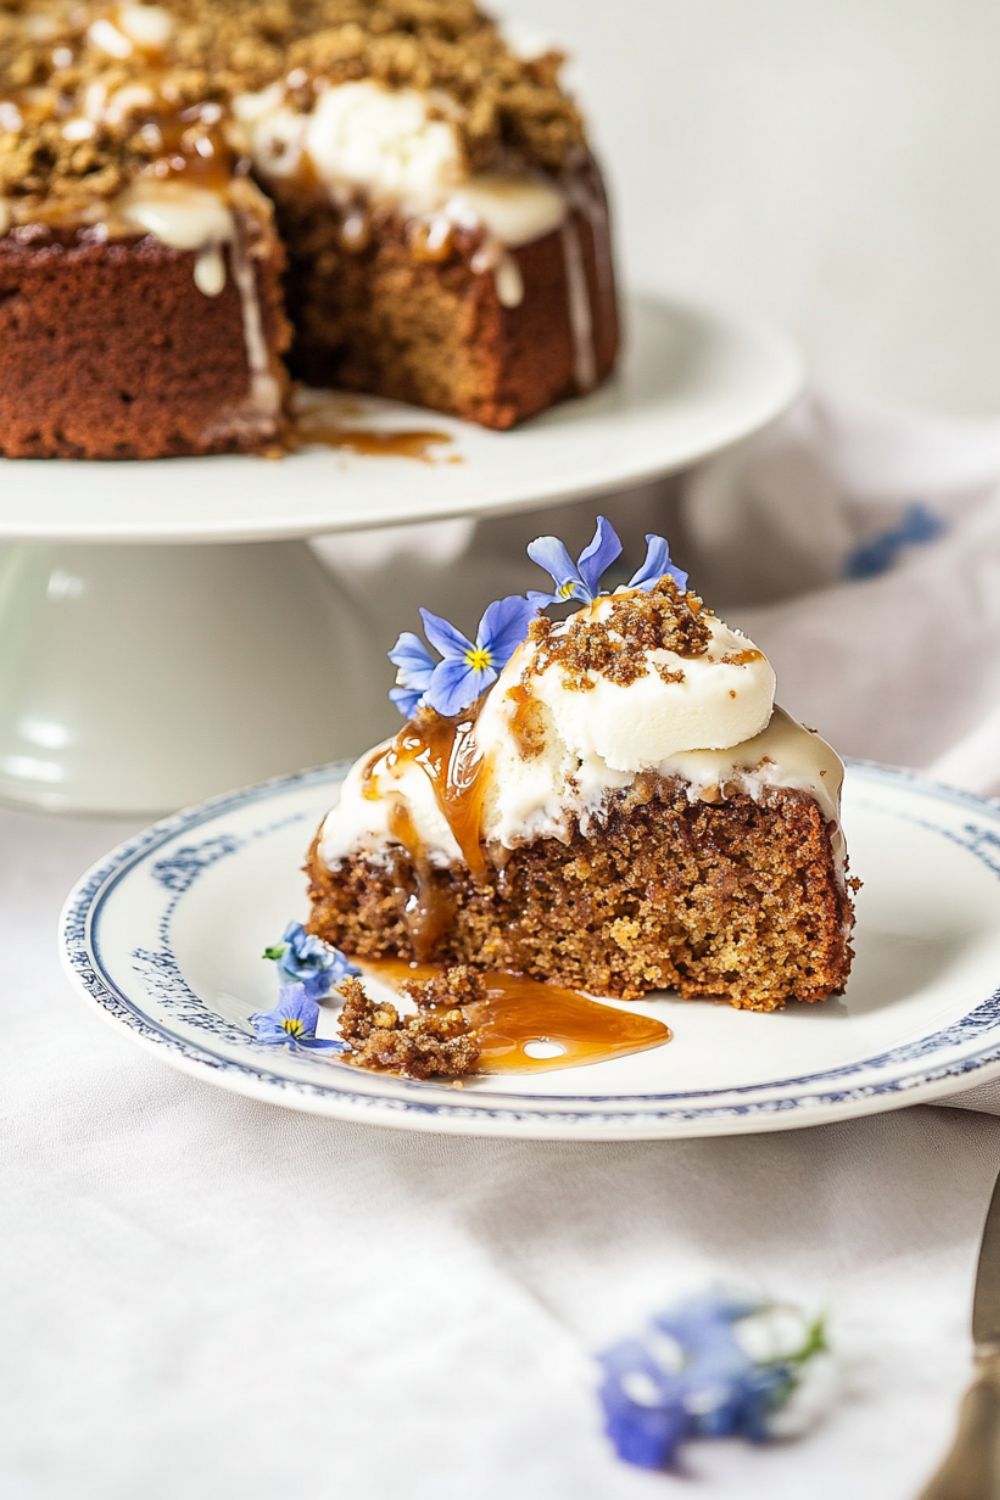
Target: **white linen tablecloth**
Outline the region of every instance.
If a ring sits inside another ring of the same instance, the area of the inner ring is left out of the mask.
[[[831,1310],[834,1340],[848,1369],[845,1394],[813,1436],[776,1448],[704,1443],[689,1450],[694,1492],[718,1499],[908,1500],[947,1443],[968,1364],[968,1319],[978,1234],[1000,1157],[1000,1118],[966,1109],[920,1108],[805,1132],[701,1142],[549,1145],[420,1136],[312,1119],[231,1096],[168,1069],[88,1013],[72,995],[53,951],[57,910],[74,877],[133,825],[0,813],[0,1216],[0,1494],[7,1500],[260,1500],[342,1496],[355,1500],[547,1500],[645,1497],[681,1491],[679,1480],[627,1470],[602,1440],[590,1354],[686,1288],[733,1280]],[[849,752],[926,765],[980,790],[998,789],[997,705],[1000,700],[1000,429],[902,433],[899,424],[807,403],[777,432],[697,476],[683,494],[646,493],[610,508],[634,552],[643,529],[669,527],[696,583],[775,658],[784,702]],[[520,556],[527,536],[550,526],[579,544],[589,535],[594,506],[529,522],[485,523],[473,541],[465,524],[326,546],[333,568],[370,566],[373,592],[396,561],[384,619],[389,640],[422,601],[472,626],[486,600],[529,580]]]

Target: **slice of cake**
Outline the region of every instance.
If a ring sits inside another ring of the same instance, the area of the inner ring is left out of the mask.
[[[171,5],[50,0],[45,7],[8,0],[0,6],[0,452],[9,456],[135,457],[273,448],[282,432],[288,368],[311,383],[386,394],[503,429],[597,383],[612,369],[619,339],[605,195],[577,110],[559,86],[557,56],[520,57],[470,0],[175,0]]]
[[[604,521],[577,565],[554,539],[543,539],[528,550],[553,573],[553,593],[500,601],[485,613],[475,642],[425,611],[425,628],[440,660],[413,634],[402,635],[392,655],[400,671],[394,700],[410,717],[398,736],[357,761],[308,856],[313,932],[358,958],[454,963],[516,972],[594,993],[635,999],[654,989],[675,988],[682,997],[725,997],[738,1007],[772,1011],[791,999],[816,1001],[842,990],[850,970],[853,912],[839,808],[843,766],[829,746],[774,705],[775,674],[762,653],[691,594],[661,538],[650,537],[646,562],[625,586],[602,594],[600,578],[622,549]],[[537,610],[569,599],[583,605],[560,622]]]

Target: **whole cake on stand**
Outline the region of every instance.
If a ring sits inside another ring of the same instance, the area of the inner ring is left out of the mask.
[[[178,0],[165,4],[10,0],[0,7],[0,456],[0,722],[0,797],[55,809],[154,812],[334,754],[350,754],[386,730],[370,619],[352,586],[327,576],[305,541],[334,532],[557,503],[647,482],[696,461],[762,426],[789,403],[801,383],[798,359],[769,329],[680,303],[638,303],[622,359],[604,187],[576,106],[560,86],[557,56],[520,54],[469,0]],[[308,445],[305,423],[289,420],[296,381],[368,394],[332,397],[355,449],[430,456],[421,464]],[[274,710],[262,685],[280,683],[283,708]],[[398,400],[439,411],[428,434],[426,418]]]
[[[288,377],[401,399],[502,430],[600,382],[615,364],[618,328],[606,199],[578,110],[559,85],[557,55],[520,56],[470,0],[293,0],[174,0],[170,5],[52,0],[44,8],[15,2],[0,9],[0,452],[15,457],[139,458],[279,448],[287,411]]]

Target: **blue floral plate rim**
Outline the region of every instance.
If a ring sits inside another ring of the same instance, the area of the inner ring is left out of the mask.
[[[109,974],[100,957],[100,912],[110,890],[177,836],[191,833],[230,813],[298,790],[339,785],[351,764],[347,760],[302,770],[221,794],[162,819],[120,844],[81,877],[67,898],[59,924],[63,964],[76,989],[110,1022],[181,1070],[237,1092],[309,1112],[405,1128],[443,1132],[587,1139],[642,1138],[738,1133],[805,1127],[931,1100],[1000,1078],[1000,987],[944,1031],[881,1057],[800,1077],[715,1091],[728,1102],[710,1103],[712,1091],[599,1095],[465,1094],[438,1086],[393,1079],[394,1096],[358,1091],[346,1069],[316,1081],[286,1075],[266,1059],[240,1060],[163,1024]],[[987,854],[967,843],[1000,882],[1000,801],[945,784],[911,770],[856,759],[847,762],[852,781],[901,788],[987,818],[993,829],[971,831],[992,841]],[[889,1061],[898,1062],[908,1050],[918,1067],[906,1074],[852,1084],[850,1078]],[[942,1047],[966,1035],[981,1037],[983,1044],[956,1060],[932,1062]],[[824,1092],[813,1092],[812,1084],[835,1084]],[[777,1090],[789,1090],[783,1096],[754,1098]]]

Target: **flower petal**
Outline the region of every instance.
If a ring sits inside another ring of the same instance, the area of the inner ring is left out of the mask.
[[[447,621],[422,607],[420,612],[427,638],[444,658],[464,657],[465,653],[472,649],[472,643]]]
[[[492,664],[498,671],[503,669],[516,649],[526,638],[529,626],[536,612],[533,604],[524,596],[512,595],[499,600],[489,605],[481,620],[476,644],[490,653]]]
[[[302,977],[302,987],[307,997],[318,1002],[328,994],[336,977],[328,967],[327,969],[319,970]]]
[[[642,565],[629,581],[628,587],[643,590],[649,590],[664,577],[671,576],[681,591],[687,590],[688,574],[674,565],[670,558],[669,545],[665,538],[654,534],[647,534],[645,539],[647,544],[647,553]]]
[[[676,1383],[663,1376],[638,1339],[625,1339],[599,1355],[603,1376],[598,1392],[605,1418],[605,1430],[619,1457],[630,1464],[649,1469],[665,1468],[672,1464],[680,1444],[691,1430],[691,1419],[684,1407],[682,1393]]]
[[[592,597],[599,595],[602,575],[621,554],[623,545],[610,522],[604,516],[598,516],[594,536],[579,558],[579,573]]]
[[[390,699],[406,720],[412,718],[418,707],[425,701],[425,690],[402,687],[391,689],[388,695]]]
[[[556,598],[560,597],[558,591],[571,582],[581,582],[580,574],[564,543],[552,536],[543,536],[532,541],[527,548],[527,556],[551,575],[556,586],[557,593]]]
[[[435,661],[424,642],[413,632],[402,632],[388,655],[389,659],[397,668],[397,684],[404,687],[425,689],[428,684],[435,665]]]
[[[562,602],[556,594],[529,590],[525,596],[536,612],[541,612],[550,605]]]
[[[279,1001],[273,1012],[268,1013],[277,1018],[279,1024],[284,1020],[298,1020],[302,1022],[303,1035],[314,1035],[319,1015],[319,1007],[317,1002],[307,991],[303,984],[296,983],[282,987],[279,994]]]
[[[445,717],[453,717],[469,707],[492,682],[496,680],[497,673],[492,669],[477,671],[463,659],[451,658],[440,663],[435,670],[426,699],[438,713]]]

